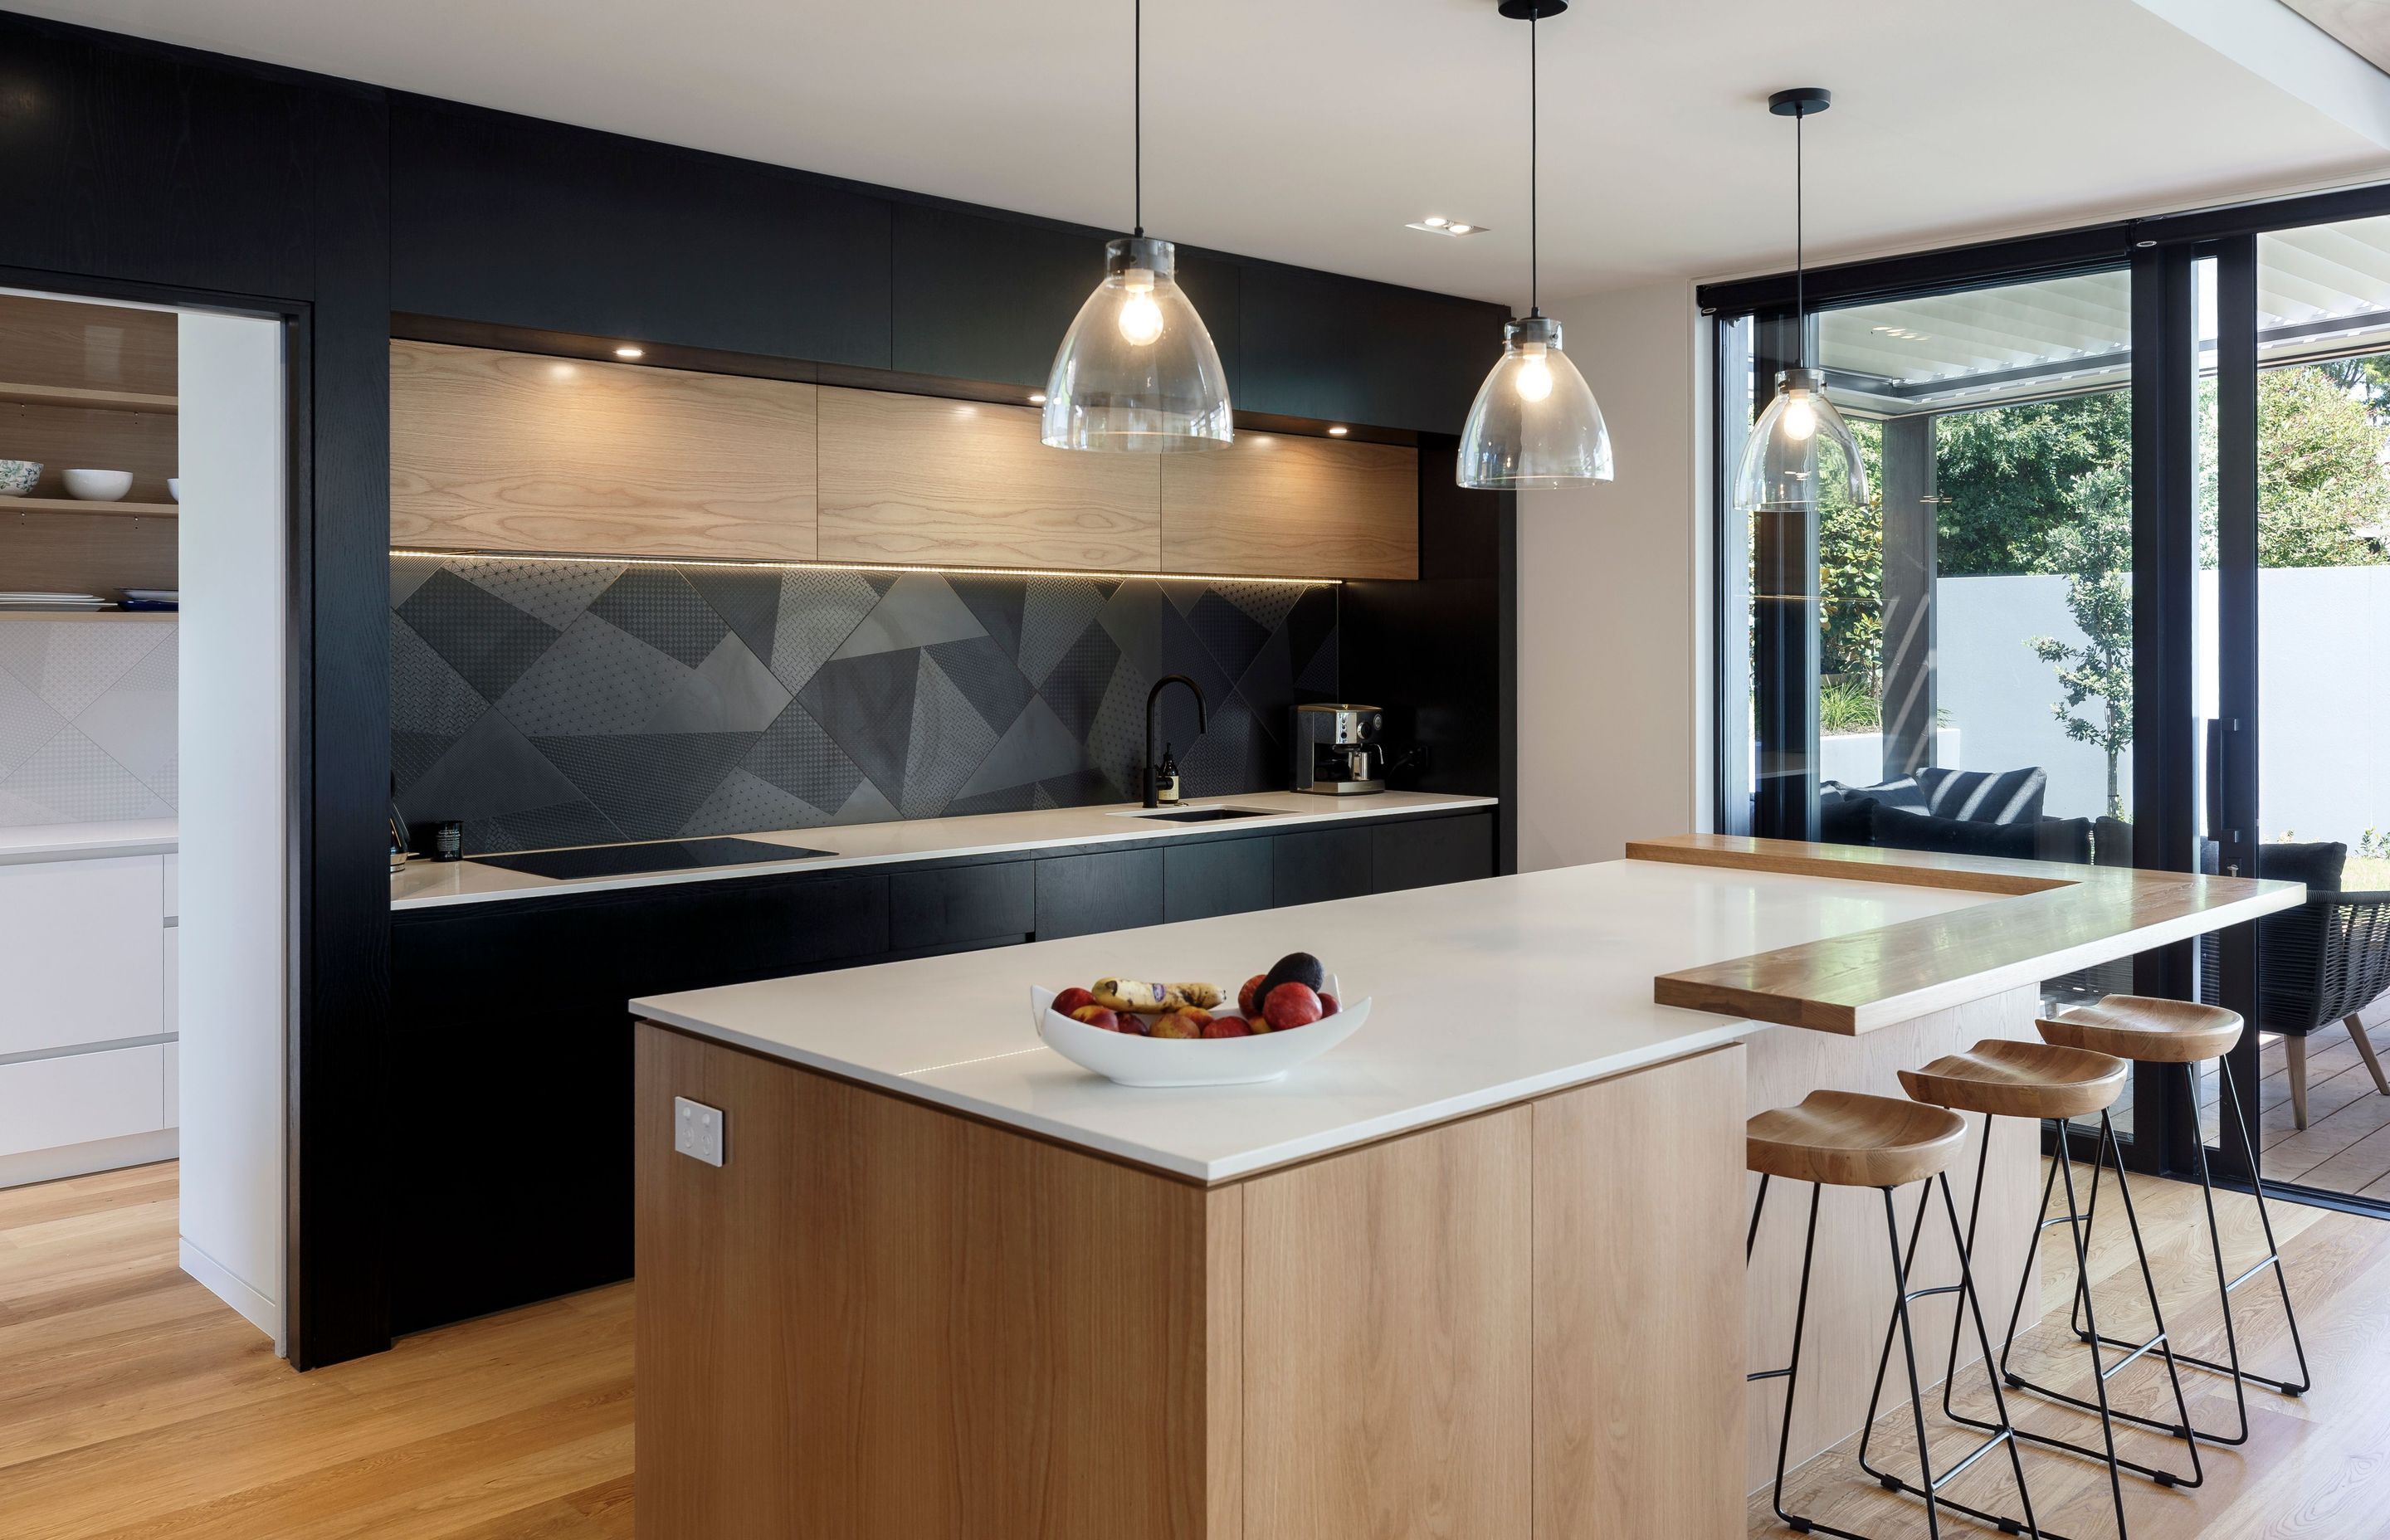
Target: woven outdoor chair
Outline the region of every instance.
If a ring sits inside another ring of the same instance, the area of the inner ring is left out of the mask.
[[[2300,1130],[2307,1128],[2307,1042],[2311,1033],[2338,1022],[2345,1026],[2380,1094],[2390,1097],[2390,1086],[2359,1013],[2390,992],[2390,892],[2315,892],[2301,908],[2272,916],[2258,922],[2263,987],[2257,1021],[2262,1030],[2282,1035],[2294,1122]],[[2217,999],[2219,951],[2216,936],[2203,938],[2204,997]]]

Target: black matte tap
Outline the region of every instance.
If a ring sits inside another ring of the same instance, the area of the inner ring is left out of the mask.
[[[1198,710],[1199,734],[1207,728],[1207,708],[1200,687],[1187,675],[1174,673],[1159,680],[1149,693],[1145,724],[1144,761],[1141,772],[1143,783],[1143,806],[1149,808],[1160,807],[1157,771],[1153,749],[1155,707],[1158,698],[1164,688],[1175,683],[1186,687],[1195,698]]]

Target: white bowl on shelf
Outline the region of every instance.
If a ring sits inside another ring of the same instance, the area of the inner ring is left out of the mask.
[[[180,502],[179,477],[169,477],[166,481],[170,500],[177,504]]]
[[[71,497],[80,500],[110,502],[122,499],[131,488],[134,474],[126,470],[88,468],[67,468],[62,473],[65,487]]]
[[[1033,1019],[1042,1040],[1062,1057],[1120,1084],[1143,1087],[1180,1087],[1244,1084],[1276,1080],[1338,1046],[1365,1024],[1372,1002],[1366,998],[1345,1004],[1336,978],[1329,977],[1327,992],[1339,997],[1339,1013],[1301,1028],[1231,1038],[1207,1039],[1158,1039],[1101,1030],[1075,1020],[1050,1008],[1057,991],[1032,986]],[[1214,1015],[1240,1016],[1239,1010],[1224,1010]]]

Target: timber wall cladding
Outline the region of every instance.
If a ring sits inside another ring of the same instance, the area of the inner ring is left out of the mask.
[[[821,391],[818,556],[822,560],[1154,572],[1163,571],[1161,456],[1058,452],[1042,444],[1036,410],[887,392],[826,388]]]
[[[392,342],[392,543],[441,549],[799,560],[815,557],[816,387],[809,384],[598,363],[401,340]]]

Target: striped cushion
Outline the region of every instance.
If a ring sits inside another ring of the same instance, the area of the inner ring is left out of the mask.
[[[1936,816],[1996,824],[2028,823],[2040,818],[2048,777],[2040,766],[2004,772],[1970,772],[1927,766],[1917,771],[1917,780],[1925,791],[1928,810]]]
[[[1820,783],[1820,801],[1822,805],[1835,799],[1871,800],[1889,806],[1919,812],[1928,811],[1927,796],[1913,777],[1903,777],[1868,787],[1854,787],[1835,780],[1825,780]]]

